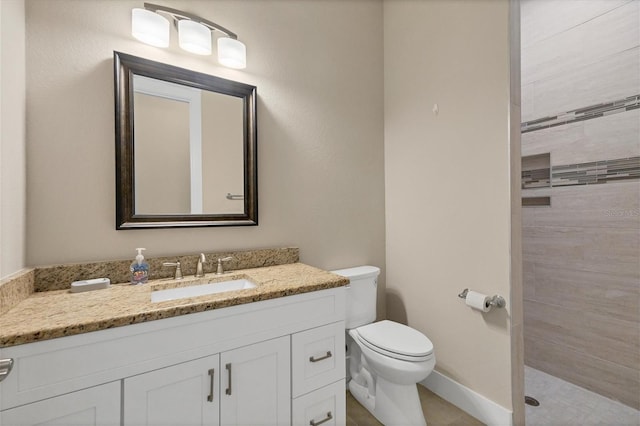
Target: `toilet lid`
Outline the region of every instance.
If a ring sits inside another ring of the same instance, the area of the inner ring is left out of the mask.
[[[410,327],[392,321],[385,320],[359,327],[357,330],[358,334],[363,341],[387,352],[393,353],[404,356],[415,357],[424,357],[433,353],[433,344],[424,334]]]

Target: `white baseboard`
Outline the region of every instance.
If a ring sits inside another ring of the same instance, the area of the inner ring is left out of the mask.
[[[437,371],[433,371],[426,379],[419,383],[437,395],[456,406],[470,415],[484,423],[490,426],[512,426],[512,411],[505,408],[499,405],[476,392],[460,384]]]

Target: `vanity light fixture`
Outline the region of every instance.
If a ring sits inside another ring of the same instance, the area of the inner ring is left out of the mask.
[[[219,63],[230,68],[242,69],[246,68],[246,46],[238,40],[236,34],[215,23],[195,15],[175,9],[149,3],[144,3],[144,8],[133,8],[132,13],[132,35],[137,39],[145,43],[158,47],[167,47],[169,43],[170,24],[168,20],[160,14],[171,16],[178,31],[179,46],[189,52],[202,55],[211,55],[211,31],[218,31],[223,33],[225,37],[220,37],[217,42]]]
[[[157,47],[169,47],[170,22],[162,16],[149,10],[138,8],[132,9],[132,35],[137,39],[147,44]]]
[[[210,55],[212,50],[211,45],[211,32],[207,26],[191,20],[183,19],[178,21],[178,31],[179,45],[182,49],[195,54],[204,55]]]

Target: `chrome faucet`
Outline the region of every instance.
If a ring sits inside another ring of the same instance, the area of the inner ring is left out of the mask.
[[[228,257],[222,258],[218,258],[217,261],[217,266],[216,275],[221,275],[225,273],[224,270],[223,263],[221,262],[225,262],[230,260],[234,258],[230,256]]]
[[[179,261],[175,262],[166,262],[162,264],[162,266],[168,266],[177,268],[175,270],[174,279],[177,280],[183,279],[183,275],[181,270],[181,266]]]
[[[206,258],[204,253],[201,253],[198,258],[198,260],[196,270],[195,277],[199,278],[204,277],[204,275],[203,264],[206,263]]]

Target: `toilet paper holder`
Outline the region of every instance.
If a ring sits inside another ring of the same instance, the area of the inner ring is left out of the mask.
[[[506,302],[504,298],[502,296],[498,295],[494,295],[489,302],[491,308],[503,308],[506,306]],[[465,288],[462,292],[458,294],[458,298],[466,299],[469,289]]]

